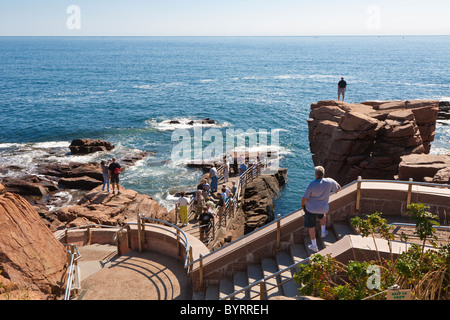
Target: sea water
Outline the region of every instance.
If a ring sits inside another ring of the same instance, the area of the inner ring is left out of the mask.
[[[275,206],[276,212],[283,215],[298,209],[304,189],[314,176],[307,126],[311,103],[321,100],[337,99],[337,83],[343,76],[348,84],[346,101],[430,99],[450,100],[450,36],[405,36],[371,37],[0,37],[0,177],[17,174],[17,167],[23,173],[36,173],[38,162],[98,161],[115,156],[119,158],[140,150],[152,152],[150,156],[138,162],[123,174],[122,181],[124,186],[152,196],[164,206],[173,207],[175,191],[195,185],[203,172],[170,160],[175,143],[172,137],[174,130],[182,128],[193,131],[186,123],[192,119],[210,118],[218,123],[202,129],[233,130],[278,132],[280,166],[288,169],[288,184],[283,188]],[[90,138],[108,140],[117,147],[111,152],[82,156],[69,156],[69,143],[75,138]],[[450,125],[442,120],[438,125],[431,153],[448,153],[450,149]],[[172,125],[174,119],[181,123]]]

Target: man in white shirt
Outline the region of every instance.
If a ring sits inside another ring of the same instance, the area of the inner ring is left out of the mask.
[[[329,210],[329,197],[331,193],[339,191],[341,187],[333,178],[324,178],[325,172],[324,168],[318,165],[315,169],[315,175],[316,179],[311,182],[306,189],[303,196],[301,205],[305,213],[304,222],[304,226],[308,229],[312,244],[307,247],[312,251],[317,253],[318,249],[315,234],[316,220],[319,219],[321,224],[321,236],[322,238],[326,237],[328,233],[326,230],[326,215]]]

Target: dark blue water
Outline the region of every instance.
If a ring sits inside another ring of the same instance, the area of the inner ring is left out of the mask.
[[[0,141],[1,165],[17,164],[32,173],[35,157],[44,157],[48,148],[66,148],[72,139],[85,137],[103,139],[116,144],[117,148],[113,153],[77,158],[81,161],[97,160],[115,154],[126,154],[138,149],[156,153],[128,171],[123,179],[125,186],[154,196],[164,204],[170,205],[170,192],[180,187],[194,185],[201,173],[175,163],[159,161],[169,160],[175,143],[170,139],[174,128],[167,126],[167,121],[175,119],[210,118],[220,122],[216,129],[273,130],[279,132],[280,151],[284,156],[280,164],[288,169],[288,183],[276,205],[276,210],[283,215],[298,208],[302,192],[313,175],[306,120],[309,114],[310,104],[319,100],[337,99],[336,88],[341,75],[348,81],[347,101],[427,99],[450,100],[450,37],[446,36],[410,37],[137,37],[98,37],[0,38]],[[448,152],[450,148],[450,126],[439,125],[432,153]],[[53,161],[66,161],[65,157],[52,154],[49,159]]]

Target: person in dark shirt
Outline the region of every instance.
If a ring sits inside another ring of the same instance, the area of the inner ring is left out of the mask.
[[[211,228],[212,224],[213,223],[211,223],[214,218],[214,214],[205,206],[204,208],[203,206],[203,211],[199,218],[199,226],[200,226],[203,237],[202,239],[205,239],[207,236]]]
[[[343,77],[341,77],[341,79],[338,84],[338,102],[340,99],[341,93],[342,95],[342,101],[344,101],[345,97],[346,87],[347,89],[347,84]]]
[[[108,170],[109,170],[111,185],[112,183],[113,194],[115,194],[115,187],[117,187],[118,194],[120,194],[119,183],[119,176],[122,171],[121,167],[119,163],[117,163],[115,158],[112,158],[112,163],[109,165]]]

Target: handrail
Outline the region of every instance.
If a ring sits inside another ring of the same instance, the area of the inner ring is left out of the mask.
[[[265,283],[272,278],[273,278],[302,264],[309,262],[310,258],[311,257],[308,257],[304,259],[289,266],[270,275],[262,279],[256,281],[241,289],[226,296],[219,300],[226,300],[230,299],[238,294],[249,290],[257,285],[259,285],[262,283],[266,284]],[[292,281],[292,278],[285,280],[273,287],[269,289],[262,292],[260,290],[260,299],[263,292],[264,294],[290,281]],[[253,297],[248,298],[251,300],[252,298]]]
[[[70,259],[69,264],[68,271],[68,275],[65,293],[64,298],[64,300],[69,300],[70,298],[71,290],[72,292],[73,279],[76,269],[74,269],[74,266],[77,260],[81,258],[81,256],[76,245],[68,244],[63,244],[71,248],[75,248],[75,251],[71,251]]]
[[[255,286],[260,285],[263,281],[264,285],[268,280],[299,266],[300,264],[304,264],[308,262],[312,257],[308,257],[304,259],[289,266],[270,275],[262,279],[256,281],[251,284],[232,293],[219,300],[227,300],[232,298],[238,294],[244,292],[248,291]],[[293,281],[293,276],[279,283],[275,286],[269,289],[262,292],[260,291],[260,298],[262,298],[262,294],[270,291],[281,286],[286,283]],[[389,225],[410,226],[417,226],[414,224],[404,223],[400,223],[394,222]],[[449,229],[450,231],[450,226],[445,226],[433,225],[432,227],[436,229]],[[252,296],[248,298],[252,301]]]
[[[450,187],[450,185],[433,183],[421,182],[412,181],[392,180],[387,180],[365,179],[356,180],[349,183],[341,187],[339,193],[352,186],[360,182],[362,183],[367,182],[394,183],[403,184],[409,184],[426,186],[435,187]],[[273,224],[277,222],[275,220],[241,237],[230,243],[228,243],[221,247],[203,256],[205,258],[211,255],[216,254],[227,247],[240,240],[262,230],[269,227]],[[282,218],[288,217],[302,210],[302,208],[298,208],[283,216]]]
[[[184,263],[184,268],[188,268],[191,264],[188,264],[187,261],[189,260],[190,254],[190,248],[188,239],[185,233],[179,228],[177,226],[170,223],[166,221],[154,218],[142,216],[138,213],[138,219],[148,220],[152,220],[158,222],[163,223],[163,224],[175,229],[180,232],[183,237],[186,255]],[[182,238],[177,232],[173,232],[173,231],[154,224],[145,224],[145,225],[165,230],[171,233],[176,236],[178,243],[180,238]],[[127,223],[130,224],[138,224],[139,226],[139,223]]]

